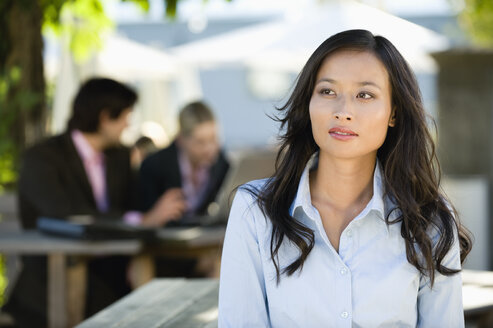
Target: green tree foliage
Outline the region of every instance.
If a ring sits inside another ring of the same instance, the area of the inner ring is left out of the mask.
[[[39,102],[39,94],[33,93],[28,90],[21,90],[20,92],[14,93],[14,97],[8,97],[9,93],[18,86],[21,76],[21,70],[17,67],[13,67],[5,74],[0,76],[0,108],[2,109],[0,112],[0,195],[7,189],[11,189],[15,182],[17,177],[17,173],[15,169],[16,159],[19,154],[14,142],[10,136],[11,132],[11,128],[15,122],[17,113],[14,109],[19,108],[23,110],[29,110],[35,104]]]
[[[114,27],[113,22],[107,17],[103,6],[104,0],[41,0],[41,5],[43,12],[43,32],[48,33],[53,32],[58,36],[63,35],[68,41],[68,45],[75,59],[79,61],[87,58],[93,51],[101,48],[103,41],[101,37],[108,30]],[[121,0],[119,1],[133,3],[145,13],[150,9],[149,0]],[[169,8],[173,3],[176,5],[176,0],[172,1],[167,1],[163,0]]]
[[[460,15],[460,21],[474,41],[477,44],[484,47],[493,47],[493,0],[464,0],[464,8]]]
[[[4,291],[7,286],[6,269],[5,263],[5,259],[3,255],[0,255],[0,306],[2,306],[3,305],[5,300],[4,297]]]
[[[91,0],[63,1],[63,5],[59,7],[61,0],[51,1],[45,0],[46,4],[44,8],[43,32],[53,31],[58,35],[64,35],[68,40],[69,46],[76,60],[83,60],[95,49],[99,49],[102,45],[101,35],[106,30],[114,26],[112,22],[106,15],[102,3],[98,0]]]
[[[29,139],[33,139],[42,129],[42,125],[36,123],[44,121],[44,90],[45,86],[43,74],[41,24],[41,16],[39,4],[36,0],[1,0],[0,5],[0,192],[6,188],[11,188],[15,179],[15,175],[18,164],[17,159],[22,147]]]

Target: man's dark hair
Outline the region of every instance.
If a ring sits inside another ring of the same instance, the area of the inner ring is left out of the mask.
[[[72,115],[67,126],[69,130],[77,129],[83,132],[98,132],[100,115],[103,110],[107,111],[110,118],[114,119],[118,118],[125,109],[130,108],[136,103],[138,97],[135,91],[123,84],[108,78],[91,78],[82,85],[77,94],[73,102]]]

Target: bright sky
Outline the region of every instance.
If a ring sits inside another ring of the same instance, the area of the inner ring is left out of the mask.
[[[302,5],[312,2],[330,1],[332,0],[234,0],[230,2],[223,0],[180,0],[178,10],[179,18],[186,19],[199,15],[204,15],[217,18],[226,17],[230,18],[243,16],[273,15],[285,13],[294,12]],[[360,2],[368,4],[387,11],[393,14],[405,16],[412,15],[425,15],[446,14],[455,13],[460,6],[463,0],[360,0]],[[118,0],[105,0],[105,4],[108,13],[110,17],[119,21],[141,21],[143,17],[134,4],[128,3],[123,3]],[[152,20],[156,21],[161,20],[164,11],[163,6],[163,0],[150,0],[151,4],[151,10],[146,20]]]
[[[361,2],[368,4],[387,11],[396,15],[429,15],[440,14],[455,13],[463,1],[457,0],[361,0]]]

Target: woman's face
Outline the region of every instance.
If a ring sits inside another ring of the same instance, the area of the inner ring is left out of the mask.
[[[313,136],[321,151],[334,158],[360,158],[370,156],[376,156],[377,151],[385,139],[388,127],[394,125],[391,102],[391,89],[387,72],[384,66],[376,56],[369,52],[349,50],[340,50],[328,56],[324,61],[317,75],[315,87],[309,105],[309,110]]]

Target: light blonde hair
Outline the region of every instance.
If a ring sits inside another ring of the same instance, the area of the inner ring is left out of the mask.
[[[213,113],[209,106],[204,103],[200,101],[196,101],[188,104],[180,110],[179,118],[180,134],[184,136],[190,136],[198,125],[202,123],[211,121],[215,121]]]

